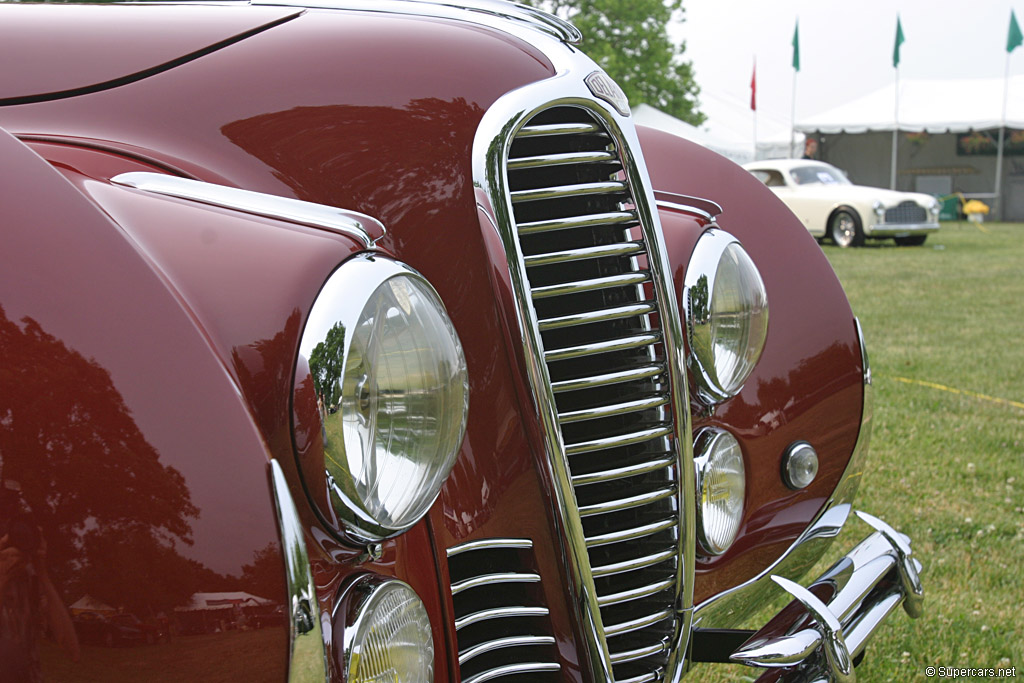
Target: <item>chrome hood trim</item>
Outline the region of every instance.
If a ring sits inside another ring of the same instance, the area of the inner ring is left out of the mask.
[[[414,16],[424,16],[460,20],[506,30],[510,23],[541,31],[565,43],[578,45],[583,39],[581,32],[569,22],[535,8],[501,0],[462,0],[458,2],[442,0],[250,0],[250,5],[300,7],[312,9],[330,9],[388,13]]]

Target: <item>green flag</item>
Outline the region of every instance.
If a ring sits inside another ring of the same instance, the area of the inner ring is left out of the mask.
[[[897,69],[900,61],[900,47],[905,40],[900,19],[898,14],[895,42],[893,56],[893,67]]]
[[[792,41],[793,52],[792,65],[795,71],[799,72],[800,68],[799,34],[799,29],[798,20],[797,20]]]
[[[1008,53],[1012,52],[1016,47],[1021,46],[1024,41],[1024,36],[1022,33],[1015,16],[1014,10],[1012,8],[1006,49]]]

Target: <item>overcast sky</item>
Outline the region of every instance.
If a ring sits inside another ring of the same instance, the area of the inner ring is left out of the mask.
[[[674,37],[686,40],[685,57],[692,62],[701,91],[701,108],[709,117],[712,131],[729,119],[731,127],[742,126],[744,116],[751,131],[750,84],[755,57],[757,65],[758,129],[765,132],[773,126],[788,130],[793,100],[792,42],[795,23],[799,17],[800,71],[796,78],[796,120],[827,110],[893,82],[895,74],[892,62],[898,12],[904,33],[899,70],[900,79],[1002,78],[1006,65],[1006,45],[1011,7],[1024,29],[1024,0],[861,0],[857,2],[827,0],[684,0],[685,23],[669,28]],[[1010,74],[1024,74],[1024,46],[1011,53]],[[950,97],[967,96],[951,90]]]

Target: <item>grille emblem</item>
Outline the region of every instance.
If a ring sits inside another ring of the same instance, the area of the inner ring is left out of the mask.
[[[595,71],[585,78],[585,82],[592,93],[597,97],[611,104],[621,115],[627,117],[631,115],[627,97],[618,84],[603,71]]]

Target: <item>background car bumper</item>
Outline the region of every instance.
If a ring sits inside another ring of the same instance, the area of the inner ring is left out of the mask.
[[[938,223],[922,223],[920,224],[876,224],[868,226],[867,232],[868,236],[877,237],[903,237],[930,233],[938,231],[940,227]]]

